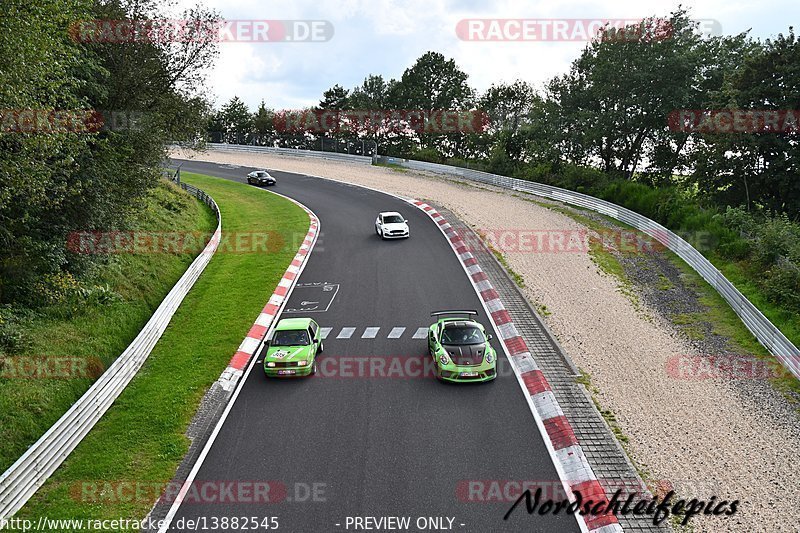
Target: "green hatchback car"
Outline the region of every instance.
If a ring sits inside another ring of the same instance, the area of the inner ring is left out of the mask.
[[[279,321],[267,343],[264,365],[265,374],[269,377],[296,377],[313,375],[316,371],[316,355],[324,350],[319,325],[311,318],[287,318]]]
[[[430,313],[439,320],[430,326],[428,334],[428,347],[435,364],[437,379],[454,382],[482,382],[494,380],[496,376],[496,353],[489,343],[493,336],[486,334],[484,326],[470,317],[477,316],[477,311],[465,311],[451,310]]]

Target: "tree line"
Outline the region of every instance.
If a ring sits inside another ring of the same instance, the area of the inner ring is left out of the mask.
[[[210,116],[207,127],[211,141],[320,149],[320,137],[375,141],[380,154],[462,165],[522,178],[543,180],[567,172],[579,175],[577,186],[589,184],[597,177],[589,171],[599,169],[605,176],[656,186],[677,186],[717,205],[760,207],[796,216],[800,211],[800,148],[797,141],[800,124],[792,125],[793,111],[800,111],[800,45],[792,30],[761,42],[745,33],[731,36],[705,36],[683,8],[665,17],[648,19],[642,24],[670,28],[658,38],[619,38],[618,32],[637,36],[635,29],[609,29],[587,44],[566,73],[554,78],[538,89],[525,80],[495,84],[482,93],[469,86],[468,75],[453,61],[434,51],[424,54],[396,80],[370,73],[360,86],[349,89],[337,84],[324,92],[319,103],[307,111],[334,110],[479,110],[488,116],[488,125],[481,131],[452,131],[432,133],[378,127],[365,130],[290,132],[276,126],[282,111],[269,108],[263,101],[254,113],[236,96]],[[739,114],[704,115],[702,111],[726,110],[756,114],[773,111],[781,120],[780,128],[726,128]],[[696,127],[703,116],[712,127]]]
[[[167,20],[156,0],[3,0],[0,21],[0,217],[0,304],[40,305],[43,293],[65,282],[65,277],[84,274],[100,257],[72,253],[65,244],[72,231],[124,229],[134,223],[148,193],[158,182],[168,142],[201,140],[210,109],[202,92],[202,69],[213,63],[218,47],[212,40],[187,38],[177,41],[131,37],[123,29],[139,22],[140,28]],[[192,8],[182,15],[196,30],[218,19],[214,12]]]

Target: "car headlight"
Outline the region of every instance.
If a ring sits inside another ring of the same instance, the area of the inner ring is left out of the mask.
[[[308,361],[306,360],[300,360],[297,362],[298,366],[306,366],[308,363]]]
[[[488,363],[492,363],[494,360],[494,356],[492,353],[487,351],[485,358],[486,362]]]
[[[442,365],[446,365],[449,364],[450,361],[447,355],[446,354],[442,354],[439,359],[439,360]]]
[[[274,362],[267,362],[267,367],[275,367],[276,365],[276,363]]]

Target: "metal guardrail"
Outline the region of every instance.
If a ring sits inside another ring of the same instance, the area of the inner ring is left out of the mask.
[[[222,144],[217,143],[208,143],[209,147],[217,150],[239,152],[254,152],[297,157],[306,157],[331,160],[368,165],[372,165],[372,157],[340,153],[336,152],[329,152],[283,148],[269,147],[250,145]]]
[[[0,477],[0,523],[14,515],[44,483],[76,447],[109,408],[137,373],[166,328],[178,307],[210,261],[219,244],[222,224],[218,206],[204,191],[185,183],[179,183],[180,187],[192,194],[211,207],[218,219],[217,228],[209,242],[166,296],[144,327],[125,350],[69,410]]]
[[[580,193],[552,186],[459,167],[393,158],[391,162],[407,168],[457,176],[503,188],[529,193],[595,211],[613,218],[631,226],[653,238],[675,253],[697,272],[724,298],[754,336],[796,377],[800,380],[800,350],[775,326],[707,259],[685,240],[662,225],[633,211],[604,200]]]
[[[378,160],[411,169],[455,176],[504,188],[528,193],[555,200],[601,213],[631,226],[653,238],[675,253],[707,281],[727,302],[754,336],[796,377],[800,380],[800,350],[774,325],[707,259],[685,240],[662,225],[631,210],[591,196],[561,188],[524,180],[454,166],[381,156]],[[278,149],[289,155],[319,157],[315,152],[286,149]],[[344,154],[337,154],[341,160],[360,163],[369,158]],[[278,150],[249,146],[249,151],[260,152]],[[209,145],[216,150],[218,145]]]

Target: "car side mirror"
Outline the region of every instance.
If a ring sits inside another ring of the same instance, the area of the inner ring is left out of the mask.
[[[494,338],[493,337],[490,333],[488,336],[487,334],[487,340],[490,341]]]
[[[408,220],[404,219],[403,222],[407,224],[408,222]]]

